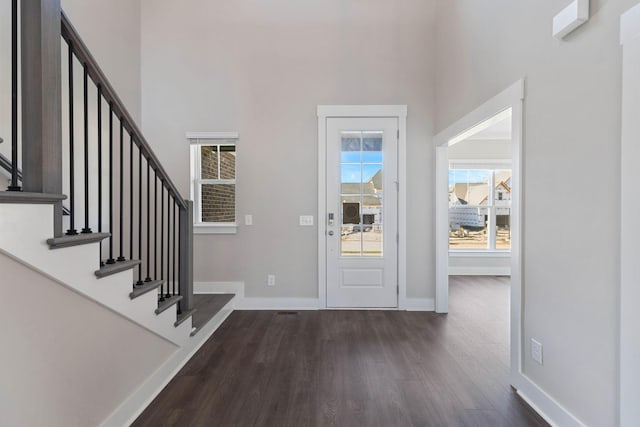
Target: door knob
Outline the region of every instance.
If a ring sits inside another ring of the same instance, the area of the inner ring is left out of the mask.
[[[335,233],[331,230],[327,232],[329,233],[328,234],[329,236],[333,236],[334,234]]]

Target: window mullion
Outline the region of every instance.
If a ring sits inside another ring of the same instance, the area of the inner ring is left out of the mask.
[[[221,145],[217,145],[217,177],[219,181],[221,177],[221,160],[222,162],[221,153]]]
[[[491,251],[496,249],[496,232],[495,197],[495,188],[496,184],[495,179],[495,170],[492,170],[489,176],[489,188],[488,205],[489,205],[487,214],[488,222],[487,226],[488,240],[488,247]]]

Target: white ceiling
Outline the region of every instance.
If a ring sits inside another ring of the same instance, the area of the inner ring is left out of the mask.
[[[511,116],[509,115],[494,123],[490,126],[478,132],[468,136],[466,140],[511,140]]]

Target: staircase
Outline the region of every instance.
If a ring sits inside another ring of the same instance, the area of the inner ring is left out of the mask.
[[[0,191],[0,253],[129,320],[145,330],[173,344],[177,350],[159,369],[122,400],[102,425],[122,425],[132,421],[233,310],[232,296],[223,296],[219,311],[200,316],[194,324],[193,265],[193,220],[192,203],[182,197],[87,47],[60,8],[60,0],[12,1],[12,99],[11,160],[0,154],[0,167],[8,171],[10,183],[6,191]],[[1,147],[9,146],[6,135]]]
[[[139,261],[128,261],[100,268],[97,262],[100,241],[108,236],[104,233],[54,238],[48,237],[53,234],[52,223],[41,219],[53,216],[53,205],[48,203],[35,205],[30,203],[21,204],[3,203],[0,207],[0,251],[85,296],[98,302],[179,346],[184,345],[189,338],[192,328],[190,316],[182,316],[178,324],[177,304],[182,298],[178,296],[170,297],[159,303],[157,289],[162,282],[154,282],[144,287],[132,289],[132,269],[138,265]]]

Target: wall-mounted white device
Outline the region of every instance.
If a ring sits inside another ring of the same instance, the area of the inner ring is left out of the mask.
[[[573,0],[572,2],[553,18],[553,36],[559,39],[562,39],[570,33],[589,20],[589,0]]]

